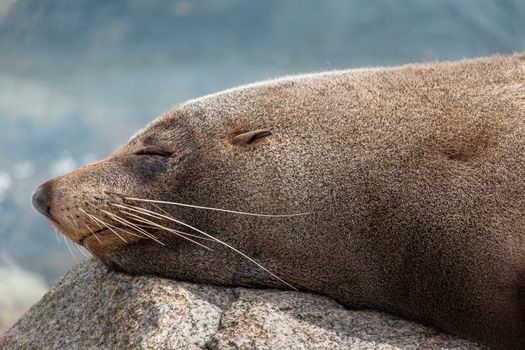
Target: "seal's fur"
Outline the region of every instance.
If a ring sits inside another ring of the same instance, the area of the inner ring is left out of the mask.
[[[293,77],[242,87],[190,101],[161,116],[110,158],[43,184],[54,224],[72,239],[80,241],[107,264],[124,271],[216,284],[284,288],[288,287],[246,259],[214,241],[205,241],[213,252],[163,230],[148,230],[164,244],[124,234],[126,243],[107,231],[99,242],[83,227],[98,228],[81,210],[119,226],[104,210],[124,216],[124,211],[110,204],[129,205],[125,197],[173,201],[212,207],[271,214],[312,212],[305,216],[279,218],[253,217],[167,205],[148,206],[192,225],[237,248],[298,289],[326,294],[349,306],[377,309],[404,316],[499,349],[525,349],[525,54],[445,63],[418,64],[394,68],[341,71]],[[247,142],[231,142],[236,135],[255,130],[269,130],[262,138]],[[188,228],[164,221],[165,225],[189,232]]]

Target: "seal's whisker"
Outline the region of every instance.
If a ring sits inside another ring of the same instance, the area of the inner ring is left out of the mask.
[[[196,235],[188,233],[185,233],[186,235],[197,238],[204,240],[213,241],[215,241],[209,238]],[[160,207],[161,206],[156,205],[152,203],[150,203],[152,206],[156,208],[162,212],[166,215],[171,217],[171,215]]]
[[[63,235],[64,240],[69,251],[74,260],[78,263],[79,262],[78,257],[74,255],[70,245],[69,244],[68,239],[64,236]]]
[[[153,203],[148,203],[157,209],[159,210],[166,215],[171,216],[168,212],[163,209],[158,205]]]
[[[97,240],[100,244],[101,246],[102,244],[102,243],[100,239],[96,233],[86,224],[84,224],[92,234]]]
[[[208,238],[182,231],[173,229],[162,225],[156,222],[154,222],[135,214],[127,212],[129,211],[120,210],[120,212],[125,213],[125,214],[130,216],[135,220],[143,223],[146,225],[140,225],[144,227],[155,228],[159,228],[170,231],[175,231],[186,236],[198,239],[210,241],[215,241],[213,240]],[[151,222],[153,224],[148,224]],[[161,226],[163,227],[159,227],[159,225]]]
[[[73,245],[74,250],[76,251],[85,258],[89,257],[84,253],[84,252],[80,250],[75,241],[71,240],[71,242]],[[78,241],[78,234],[79,233],[75,232],[75,235]],[[67,239],[66,242],[67,244]],[[82,261],[82,258],[81,259]]]
[[[108,228],[112,228],[116,230],[118,230],[124,233],[126,233],[132,236],[140,238],[144,238],[144,237],[135,233],[129,231],[117,226],[107,223],[105,224],[108,225]]]
[[[78,240],[78,225],[76,221],[72,215],[67,215],[68,219],[73,223],[76,228],[76,232],[75,230],[74,233]]]
[[[209,239],[209,238],[196,235],[187,232],[179,231],[181,234],[187,235],[185,236],[196,238],[202,240],[213,241],[215,240]],[[146,228],[159,228],[156,226],[154,226],[150,224],[138,224],[137,222],[136,226]],[[132,214],[126,211],[120,211],[128,215]],[[139,221],[139,219],[134,218],[130,218],[137,221]],[[171,230],[174,230],[170,228],[168,228]]]
[[[124,225],[125,227],[129,227],[140,233],[144,234],[146,237],[155,240],[162,245],[165,245],[161,242],[155,239],[155,237],[144,230],[138,230],[132,227],[128,224],[122,222],[121,220],[125,220],[110,212],[102,209],[100,209],[93,205],[89,203],[88,203],[91,207],[98,211],[100,211],[104,213],[113,217],[113,219]],[[109,225],[113,228],[137,237],[143,238],[142,236],[129,232],[120,228],[115,225],[112,225],[108,223],[104,222],[104,224]]]
[[[77,239],[78,241],[78,224],[73,215],[67,215],[68,219],[75,225],[76,230],[74,232]],[[87,258],[87,256],[84,252],[80,252],[83,256]],[[76,243],[75,246],[76,248]],[[77,249],[78,251],[78,246]]]
[[[238,211],[219,208],[210,207],[194,205],[176,202],[145,199],[130,197],[124,197],[124,199],[134,201],[162,204],[179,206],[184,207],[188,207],[198,209],[208,210],[229,213],[242,215],[262,217],[271,217],[275,218],[284,217],[292,217],[303,216],[313,214],[310,212],[299,213],[289,214],[265,214],[249,212]]]
[[[78,224],[75,219],[73,215],[68,215],[72,220],[74,224],[78,231],[79,227]]]
[[[84,258],[88,258],[89,256],[84,252],[82,248],[78,246],[76,242],[72,242],[74,247],[75,247],[75,248]]]
[[[193,237],[199,239],[205,239],[202,237],[198,236],[184,232],[182,231],[169,228],[162,225],[146,219],[145,218],[141,219],[138,219],[139,216],[135,215],[131,213],[127,213],[128,215],[137,217],[137,219],[138,220],[143,220],[144,223],[147,223],[155,227],[175,234],[206,249],[211,251],[215,251],[213,249],[205,245],[190,238],[188,237]]]
[[[127,212],[128,211],[118,210],[121,212],[129,216],[134,220],[142,223],[144,225],[138,224],[134,224],[135,226],[139,226],[151,228],[159,228],[170,231],[175,231],[178,233],[186,236],[205,240],[214,241],[214,240],[204,237],[185,232],[166,227],[156,222],[151,221],[145,218],[135,214]],[[114,203],[110,204],[114,206]],[[163,211],[160,207],[159,209]]]
[[[180,237],[198,245],[208,250],[212,251],[214,250],[210,248],[186,236],[190,235],[195,236],[181,231],[168,228],[162,225],[156,223],[152,221],[131,213],[121,210],[121,212],[133,217],[137,220],[139,220],[152,225],[156,227],[175,234]],[[199,238],[201,237],[196,237]]]
[[[153,235],[145,230],[139,227],[133,223],[115,214],[108,211],[104,210],[101,209],[100,211],[109,215],[116,221],[136,231],[141,233],[147,237],[157,242],[162,245],[166,245],[164,243],[159,240]]]
[[[128,242],[120,235],[116,232],[110,227],[107,226],[105,227],[101,225],[108,225],[105,222],[86,212],[81,208],[78,208],[96,223],[102,229],[103,229],[107,228],[123,241],[126,243]]]
[[[100,220],[102,222],[106,225],[107,225],[107,228],[111,230],[113,232],[112,228],[113,229],[118,230],[122,232],[130,235],[136,237],[140,238],[144,238],[144,237],[135,233],[129,231],[117,226],[108,223],[104,221]],[[114,232],[115,234],[117,233],[115,232]]]
[[[184,226],[204,235],[220,244],[221,244],[239,254],[250,261],[263,270],[281,282],[294,290],[298,289],[275,274],[253,259],[244,253],[227,243],[197,228],[181,221],[165,215],[157,213],[147,209],[141,207],[131,206],[126,206],[115,204],[115,206],[122,207],[126,209],[142,213],[145,215],[156,217],[161,217],[174,222],[180,225]]]
[[[58,230],[55,229],[54,232],[55,230],[56,238],[58,246],[61,246],[61,243],[60,242]]]

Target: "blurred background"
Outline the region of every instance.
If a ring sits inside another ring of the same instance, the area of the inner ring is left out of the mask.
[[[448,60],[525,51],[525,0],[430,1],[348,0],[254,1],[232,0],[152,0],[0,0],[0,333],[45,292],[72,264],[84,258],[82,254],[56,234],[44,218],[31,209],[30,193],[40,182],[106,156],[124,144],[135,131],[172,106],[191,98],[237,85],[287,74],[348,68],[393,65],[423,61]]]

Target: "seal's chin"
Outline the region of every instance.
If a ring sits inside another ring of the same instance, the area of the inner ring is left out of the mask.
[[[126,244],[127,240],[123,236],[123,234],[118,234],[114,230],[107,228],[102,228],[80,236],[82,238],[76,239],[77,243],[83,246],[90,245],[91,241],[96,241],[100,245],[105,245],[112,244],[110,245],[116,244],[112,242],[116,239],[116,243],[122,243]]]
[[[99,231],[95,233],[87,235],[79,241],[79,244],[83,246],[90,251],[93,255],[97,256],[101,255],[99,254],[102,250],[113,249],[117,249],[126,245],[133,243],[137,240],[136,238],[132,240],[130,239],[129,235],[125,236],[119,233],[120,237],[116,235],[111,230],[106,228]]]
[[[113,228],[103,227],[90,228],[86,225],[86,232],[80,232],[77,230],[69,227],[65,227],[52,220],[52,224],[65,236],[73,241],[89,250],[93,255],[98,256],[101,251],[109,249],[116,249],[123,246],[134,243],[142,238],[137,235],[132,233],[122,228],[114,226]]]

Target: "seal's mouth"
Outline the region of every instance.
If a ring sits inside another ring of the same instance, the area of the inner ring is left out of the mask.
[[[96,230],[92,230],[78,238],[75,240],[78,244],[87,248],[96,244],[100,246],[113,245],[124,245],[132,243],[133,239],[137,240],[136,239],[139,235],[131,233],[123,227],[117,226],[110,227],[102,227]]]
[[[82,246],[84,246],[84,242],[89,238],[95,238],[99,236],[102,236],[106,234],[111,232],[111,230],[110,229],[106,227],[102,227],[102,228],[90,232],[78,240],[78,244]]]

